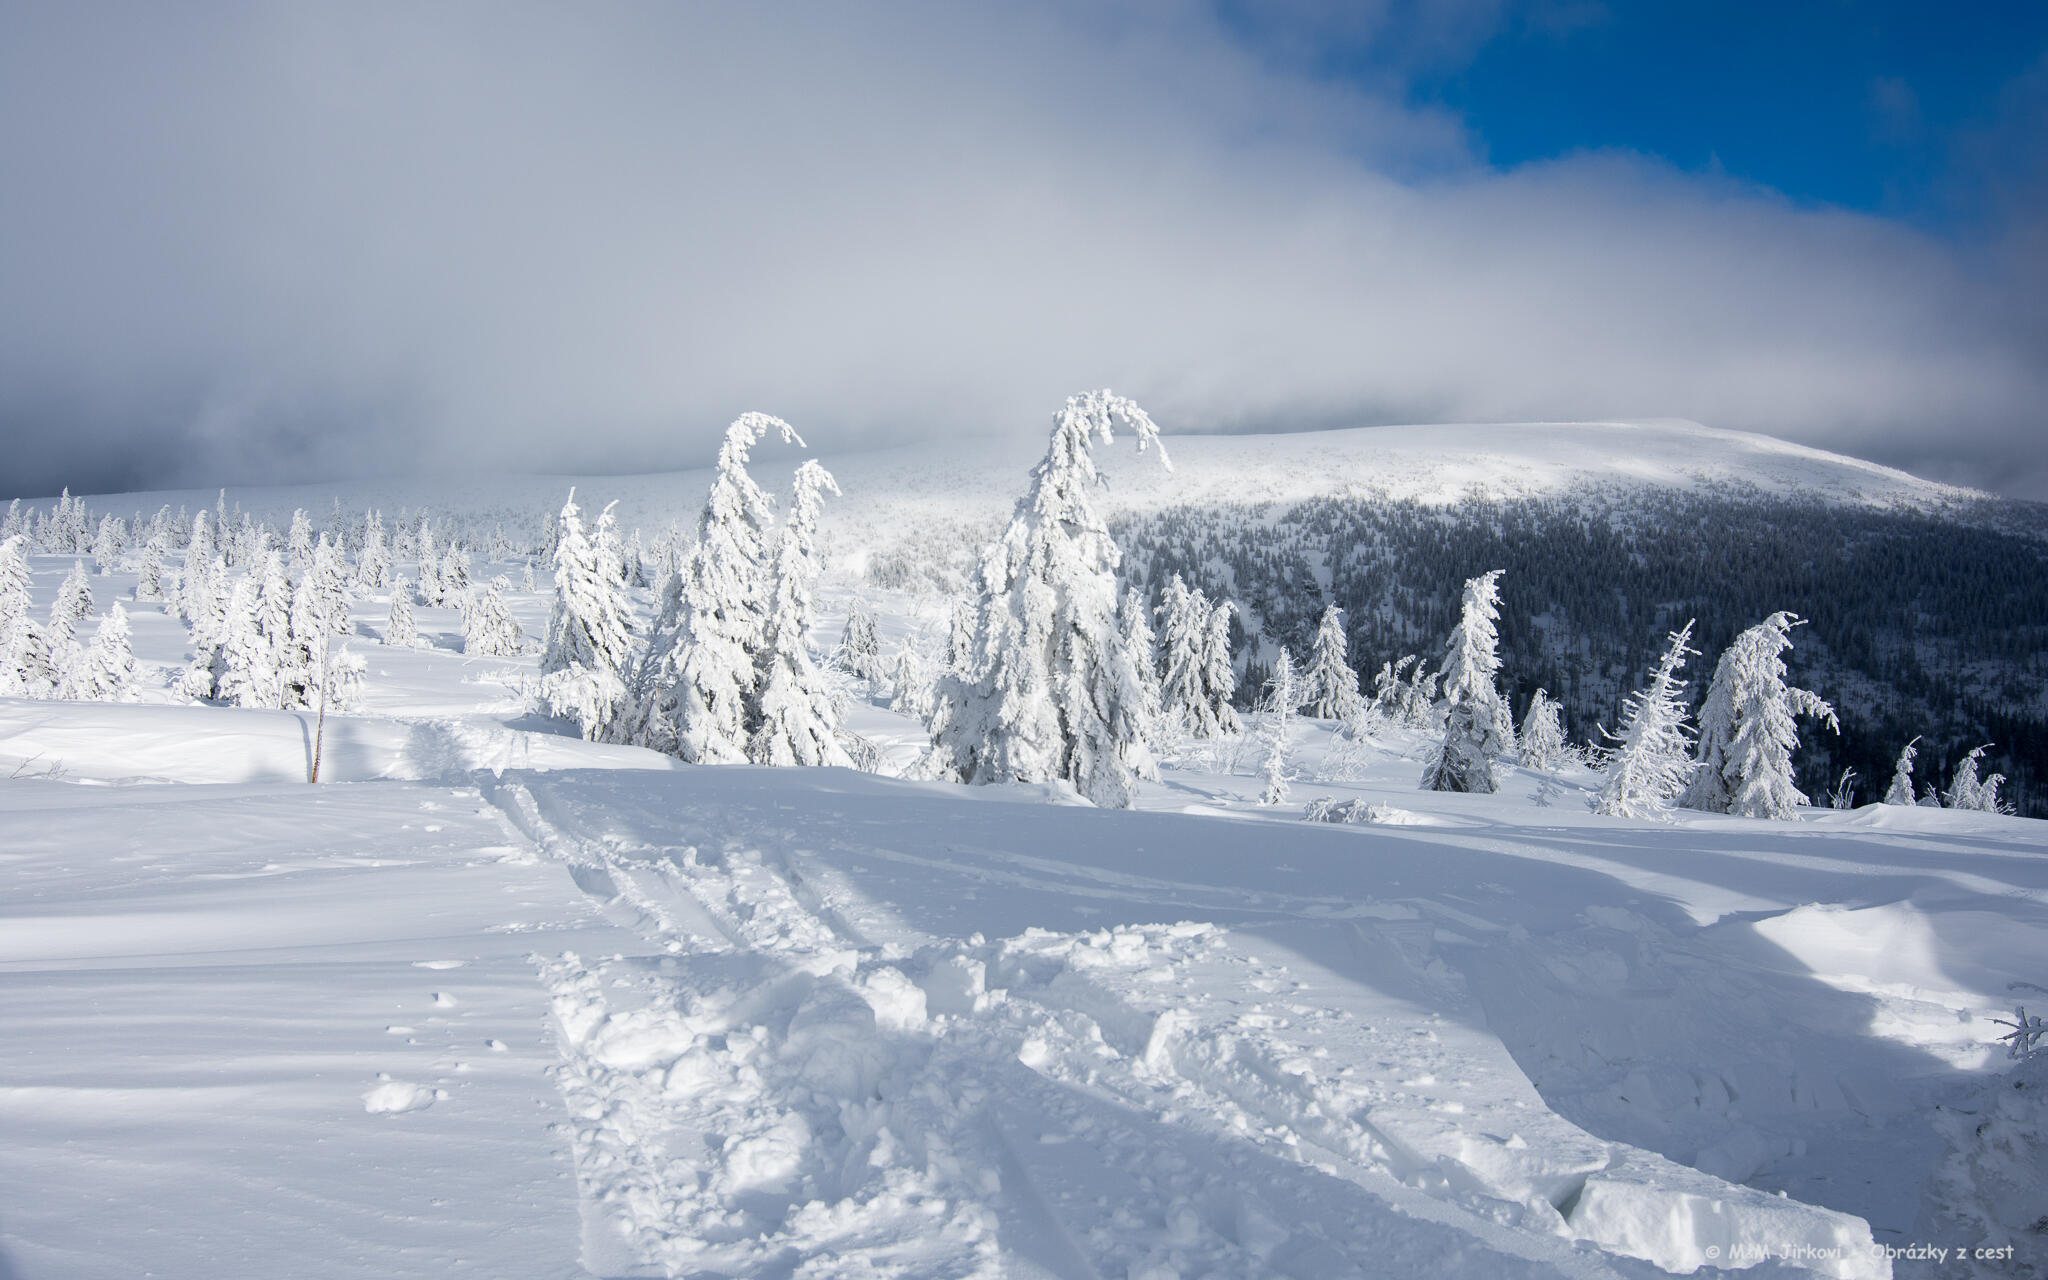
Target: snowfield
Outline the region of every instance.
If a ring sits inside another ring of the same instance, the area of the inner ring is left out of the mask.
[[[1061,786],[964,787],[840,769],[692,767],[640,748],[591,744],[530,707],[535,656],[467,658],[453,609],[419,608],[420,649],[382,646],[386,598],[356,600],[351,647],[367,661],[362,712],[327,717],[313,786],[314,715],[183,704],[173,692],[186,632],[152,603],[130,601],[144,692],[133,704],[0,701],[0,1280],[113,1277],[996,1277],[1155,1280],[1238,1277],[2048,1276],[2048,1075],[2006,1062],[1997,1020],[2048,994],[2048,840],[2042,823],[1985,813],[1877,806],[1770,822],[1687,813],[1668,823],[1593,816],[1591,771],[1504,768],[1494,796],[1417,791],[1426,743],[1403,729],[1349,742],[1329,720],[1292,722],[1290,799],[1263,806],[1253,736],[1183,749],[1123,812],[1094,809]],[[1280,461],[1239,460],[1276,497],[1295,467],[1357,466],[1360,485],[1545,485],[1606,468],[1600,432],[1645,433],[1631,465],[1712,482],[1827,489],[1847,500],[1937,504],[1969,495],[1755,437],[1656,424],[1572,427],[1532,461],[1502,427],[1387,435],[1363,463],[1342,433],[1282,438]],[[910,460],[835,465],[848,502],[826,512],[842,561],[938,522],[998,519],[1031,457],[1016,464],[914,474]],[[897,772],[925,741],[919,722],[856,680],[847,720]],[[532,520],[561,503],[554,481],[522,480],[444,504],[388,487],[368,499]],[[703,498],[702,475],[595,484],[650,534]],[[886,651],[944,621],[946,601],[870,589]],[[1227,474],[1238,441],[1169,440],[1185,472]],[[1190,500],[1151,467],[1122,467],[1117,502]],[[815,649],[838,637],[853,595],[828,576]],[[329,494],[230,494],[274,521]],[[546,621],[546,577],[509,603],[530,638]],[[71,559],[35,558],[35,601],[47,608]],[[1357,801],[1346,824],[1302,820],[1313,801]],[[101,609],[135,586],[119,572],[91,580]]]

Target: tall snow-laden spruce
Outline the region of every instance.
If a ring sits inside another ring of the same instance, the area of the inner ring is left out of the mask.
[[[1310,716],[1321,719],[1350,719],[1362,699],[1357,676],[1348,659],[1348,641],[1343,623],[1343,611],[1334,605],[1328,605],[1322,613],[1309,665],[1303,677],[1305,700]]]
[[[1207,608],[1206,624],[1202,632],[1198,667],[1205,720],[1214,727],[1211,736],[1224,736],[1240,732],[1242,727],[1233,705],[1237,680],[1230,643],[1230,623],[1237,606],[1227,600],[1219,600],[1210,608],[1197,591],[1191,599]]]
[[[1005,533],[981,558],[974,654],[970,672],[942,677],[934,715],[932,765],[940,775],[971,783],[1066,781],[1098,806],[1127,806],[1135,776],[1131,748],[1143,742],[1143,687],[1116,628],[1118,550],[1089,500],[1088,489],[1102,480],[1092,453],[1095,442],[1111,443],[1119,426],[1135,435],[1140,452],[1159,444],[1157,427],[1137,404],[1105,390],[1073,396],[1056,415],[1048,454],[1036,468]]]
[[[1834,709],[1814,692],[1786,685],[1783,654],[1792,647],[1789,632],[1803,620],[1782,610],[1738,635],[1721,655],[1700,713],[1697,765],[1679,803],[1701,811],[1770,819],[1788,819],[1810,801],[1794,784],[1791,757],[1798,744],[1797,715],[1809,715],[1838,729]]]
[[[1500,664],[1497,652],[1498,582],[1504,571],[1495,570],[1466,581],[1460,622],[1451,634],[1441,674],[1445,711],[1444,739],[1423,772],[1422,790],[1492,794],[1497,788],[1491,762],[1513,748],[1513,736],[1495,681]]]
[[[744,763],[755,716],[759,673],[756,662],[767,624],[770,567],[767,562],[767,535],[773,523],[772,501],[746,471],[752,447],[771,434],[802,447],[803,441],[788,423],[764,413],[747,412],[730,424],[718,455],[714,480],[699,522],[697,543],[666,593],[659,626],[639,671],[628,739],[695,763]]]
[[[1150,625],[1144,597],[1134,587],[1125,591],[1120,604],[1120,639],[1126,660],[1137,677],[1139,694],[1136,735],[1126,747],[1126,759],[1138,777],[1156,781],[1158,777],[1157,756],[1162,744],[1165,714],[1156,654],[1156,641]]]
[[[135,665],[129,620],[121,605],[116,601],[100,619],[90,644],[84,647],[66,677],[65,697],[98,701],[131,701],[134,697]]]
[[[1689,779],[1693,768],[1684,694],[1687,683],[1677,676],[1687,656],[1699,653],[1688,645],[1694,624],[1691,619],[1680,631],[1669,634],[1667,647],[1646,687],[1627,696],[1618,733],[1610,735],[1614,745],[1605,753],[1603,786],[1590,802],[1594,813],[1643,819],[1667,817]]]
[[[838,663],[848,674],[877,683],[884,678],[886,668],[882,657],[876,615],[865,599],[856,598],[851,602],[838,649]]]
[[[91,614],[94,600],[89,579],[83,561],[74,561],[74,565],[61,584],[51,608],[46,634],[53,661],[61,665],[68,664],[80,624]]]
[[[402,574],[391,580],[388,621],[381,641],[388,646],[410,648],[419,647],[420,641],[411,601],[412,585]]]
[[[615,721],[625,694],[624,671],[634,649],[629,606],[615,574],[609,570],[595,542],[587,534],[572,490],[556,521],[554,565],[555,598],[550,616],[546,648],[539,667],[541,696],[551,714],[575,719],[584,738],[596,741]],[[422,538],[428,534],[423,520]]]
[[[511,615],[503,597],[511,585],[509,579],[500,575],[482,587],[473,589],[463,596],[464,654],[476,656],[515,656],[521,652],[525,638],[522,630]]]
[[[817,574],[815,543],[819,512],[825,494],[841,492],[830,473],[813,458],[796,471],[788,514],[777,543],[773,567],[773,593],[759,656],[758,720],[748,744],[748,759],[763,765],[851,765],[836,736],[837,716],[833,698],[811,658],[807,643],[812,624],[812,590]]]
[[[1916,744],[1920,740],[1917,735],[1904,746],[1898,756],[1893,777],[1881,803],[1898,806],[1916,806],[1918,802],[1913,784],[1913,767],[1916,756]]]

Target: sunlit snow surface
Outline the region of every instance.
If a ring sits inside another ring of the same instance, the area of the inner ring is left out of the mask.
[[[1946,1143],[1995,1071],[1994,1022],[2048,976],[2048,855],[2039,822],[1885,807],[1774,824],[1697,816],[1665,825],[1592,817],[1577,770],[1553,788],[1510,768],[1496,797],[1417,793],[1421,743],[1399,733],[1353,748],[1312,720],[1296,725],[1291,803],[1262,809],[1250,756],[1188,752],[1124,814],[1092,810],[1052,787],[967,789],[832,770],[689,769],[641,750],[583,744],[527,710],[520,688],[535,659],[465,659],[453,611],[419,610],[426,650],[385,650],[381,597],[356,606],[370,710],[327,720],[320,787],[305,784],[312,716],[173,705],[167,684],[184,632],[149,604],[131,605],[152,693],[138,706],[0,701],[0,1209],[0,1277],[1055,1276],[1059,1277],[1640,1276],[1734,1266],[1852,1276],[1887,1274],[1872,1245],[1978,1242]],[[919,740],[912,721],[857,698],[851,722],[901,764]],[[1299,821],[1311,798],[1368,800],[1386,821],[1345,827]],[[875,592],[890,646],[940,604]],[[1505,485],[1528,467],[1445,463],[1442,476]],[[961,502],[1004,507],[995,482],[960,464]],[[1170,441],[1187,477],[1234,441]],[[828,583],[819,642],[837,635],[847,595]],[[1929,485],[1864,475],[1902,500],[1941,501]],[[37,603],[46,606],[69,561],[37,560]],[[546,600],[522,594],[514,610],[538,634]],[[92,580],[102,606],[133,585],[120,575]],[[539,482],[504,505],[560,500]],[[702,485],[676,476],[679,514]]]

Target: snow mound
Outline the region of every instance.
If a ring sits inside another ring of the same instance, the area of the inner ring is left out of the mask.
[[[371,1114],[398,1114],[423,1110],[433,1105],[438,1096],[436,1090],[418,1084],[393,1080],[381,1083],[363,1094],[364,1111]]]

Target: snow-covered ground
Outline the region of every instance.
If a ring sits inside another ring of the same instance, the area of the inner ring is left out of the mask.
[[[0,929],[1,1252],[12,1275],[1127,1275],[1634,1274],[1774,1255],[1836,1275],[1883,1274],[1876,1244],[1924,1242],[1922,1187],[1944,1150],[1934,1108],[1998,1067],[1989,1045],[2014,983],[2048,975],[2048,861],[2034,822],[1877,807],[1780,826],[1724,818],[1638,825],[1586,815],[1578,775],[1539,806],[1540,779],[1515,772],[1496,798],[1417,794],[1413,741],[1341,746],[1328,725],[1300,724],[1293,806],[1258,808],[1251,769],[1191,756],[1126,813],[1101,813],[1044,790],[971,790],[834,771],[681,768],[647,752],[582,744],[527,716],[514,688],[521,661],[367,645],[373,713],[329,719],[321,787],[306,786],[305,716],[167,705],[0,703],[6,892]],[[1336,827],[1299,822],[1302,800],[1325,795],[1388,805],[1382,824]],[[915,726],[866,704],[855,725],[901,749]],[[174,659],[172,634],[142,627],[145,658]]]
[[[1662,824],[1588,814],[1589,773],[1507,770],[1494,797],[1419,793],[1421,743],[1401,730],[1358,744],[1313,719],[1295,722],[1290,802],[1262,808],[1251,747],[1188,749],[1124,813],[1093,810],[1057,788],[965,788],[838,770],[689,768],[644,750],[582,743],[526,705],[534,658],[465,658],[453,610],[419,609],[422,650],[379,645],[385,600],[358,601],[354,649],[368,659],[365,712],[326,719],[319,786],[308,785],[311,715],[180,705],[170,691],[185,632],[151,604],[132,605],[148,691],[137,705],[0,700],[0,1277],[1052,1276],[1124,1278],[1894,1273],[1893,1251],[2014,1248],[2006,1257],[1901,1258],[1898,1274],[2048,1273],[2048,1134],[2039,1072],[2006,1076],[1994,1020],[2048,986],[2048,840],[2037,821],[1879,806],[1774,823],[1695,815]],[[919,726],[856,686],[850,723],[900,765],[916,754]],[[887,648],[944,620],[944,602],[873,591]],[[1341,826],[1301,821],[1313,799],[1367,801],[1379,822]],[[819,642],[837,636],[848,597],[828,582]],[[46,607],[70,561],[40,558],[35,598]],[[544,595],[512,599],[530,635],[542,629]],[[117,574],[92,580],[102,606],[133,586]],[[1172,440],[1177,460],[1231,444]]]

